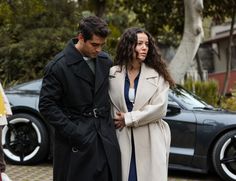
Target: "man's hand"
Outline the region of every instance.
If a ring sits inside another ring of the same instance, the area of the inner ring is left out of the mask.
[[[118,129],[123,129],[121,128],[125,127],[124,113],[122,112],[117,112],[115,117],[114,120],[115,128]]]

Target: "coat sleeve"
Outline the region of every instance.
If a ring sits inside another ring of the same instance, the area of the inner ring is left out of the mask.
[[[62,81],[59,80],[59,77],[55,70],[52,71],[51,68],[52,65],[48,65],[45,70],[45,74],[43,80],[41,89],[40,94],[39,105],[39,109],[41,114],[59,133],[65,137],[70,139],[75,138],[78,133],[78,126],[69,120],[69,119],[65,114],[62,109],[60,105],[62,104],[61,102],[64,90],[63,91]]]
[[[156,122],[162,119],[166,114],[167,110],[168,96],[169,85],[161,76],[158,82],[158,88],[148,103],[142,109],[125,113],[125,120],[126,126],[131,127],[137,127],[141,126],[154,122]]]

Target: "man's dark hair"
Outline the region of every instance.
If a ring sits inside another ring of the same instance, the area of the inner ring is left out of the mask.
[[[93,34],[97,36],[99,36],[105,38],[107,37],[109,33],[108,24],[102,19],[96,16],[89,16],[84,18],[80,21],[78,30],[83,36],[85,41],[91,39]]]

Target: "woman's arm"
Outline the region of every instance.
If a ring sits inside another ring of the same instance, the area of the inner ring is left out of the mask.
[[[168,97],[169,84],[166,82],[164,80],[161,76],[158,83],[158,88],[157,90],[148,103],[148,104],[139,110],[128,112],[124,114],[124,117],[125,125],[131,127],[137,127],[141,126],[154,122],[158,121],[163,118],[166,114],[167,111]]]

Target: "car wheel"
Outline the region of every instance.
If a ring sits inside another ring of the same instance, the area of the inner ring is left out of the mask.
[[[220,175],[222,179],[229,181],[235,181],[236,179],[236,130],[233,130],[223,135],[216,143],[213,150],[213,165],[216,172]]]
[[[2,133],[2,138],[3,150],[7,160],[16,164],[35,164],[43,160],[46,156],[48,154],[49,142],[48,134],[46,129],[42,122],[37,118],[31,115],[27,114],[15,114],[8,118],[9,124],[3,128]]]

